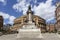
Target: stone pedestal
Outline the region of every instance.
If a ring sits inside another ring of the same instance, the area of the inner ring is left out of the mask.
[[[33,23],[27,23],[23,25],[22,29],[36,29],[38,27]]]
[[[18,32],[20,33],[17,34],[17,38],[43,38],[41,32],[41,30],[39,29],[19,29]]]

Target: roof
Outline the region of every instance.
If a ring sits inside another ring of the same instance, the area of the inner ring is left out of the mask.
[[[14,21],[21,20],[23,18],[27,18],[27,15],[24,15],[20,17],[15,19]],[[44,20],[44,21],[46,20],[36,15],[33,15],[33,17],[38,17],[40,19]]]

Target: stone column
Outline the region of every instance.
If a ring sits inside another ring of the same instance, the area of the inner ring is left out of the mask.
[[[30,13],[29,12],[28,19],[29,20],[28,23],[32,23],[32,14]]]

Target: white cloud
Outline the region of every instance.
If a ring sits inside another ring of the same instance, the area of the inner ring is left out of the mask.
[[[50,19],[51,21],[52,17],[53,19],[55,15],[54,11],[55,13],[55,8],[57,8],[53,5],[52,4],[52,0],[47,0],[46,3],[43,3],[43,2],[39,4],[40,5],[36,7],[35,5],[34,7],[35,11],[34,9],[35,13],[35,15],[36,15],[40,16],[48,21]]]
[[[25,14],[27,10],[29,3],[26,4],[26,0],[18,0],[19,2],[17,4],[13,5],[13,8],[20,12],[23,11],[23,14]]]
[[[5,2],[5,0],[0,0],[0,2]]]
[[[9,20],[7,23],[13,24],[13,21],[16,17],[9,15],[8,13],[0,12],[0,15],[3,16],[4,20],[8,20],[7,19]],[[4,24],[6,24],[5,21]]]
[[[0,0],[0,2],[2,2],[5,6],[6,4],[6,0]]]
[[[47,20],[45,21],[49,21],[53,19],[52,18],[54,19],[55,14],[54,11],[55,13],[55,8],[57,8],[53,5],[52,4],[52,0],[48,0],[44,3],[45,2],[40,2],[38,6],[34,5],[34,7],[32,8],[35,13],[35,15],[41,16],[43,18]],[[30,0],[26,2],[26,0],[17,0],[18,4],[17,2],[14,6],[13,4],[13,9],[17,9],[16,10],[21,12],[22,10],[24,15],[25,13],[26,15],[26,12],[30,3],[29,2],[33,1],[31,0]],[[38,1],[36,0],[33,2],[36,3]]]
[[[9,17],[9,22],[7,23],[13,24],[15,22],[13,22],[16,17],[12,16]]]
[[[7,19],[11,16],[9,14],[2,12],[0,12],[0,15],[2,15],[4,19]]]

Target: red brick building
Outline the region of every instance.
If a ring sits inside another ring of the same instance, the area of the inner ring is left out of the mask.
[[[4,17],[0,16],[0,30],[2,30],[3,24],[3,18]]]
[[[54,32],[56,28],[55,29],[55,24],[47,24],[46,29],[48,32]]]
[[[59,1],[56,5],[55,15],[56,17],[56,28],[59,32],[60,30],[60,3]]]

